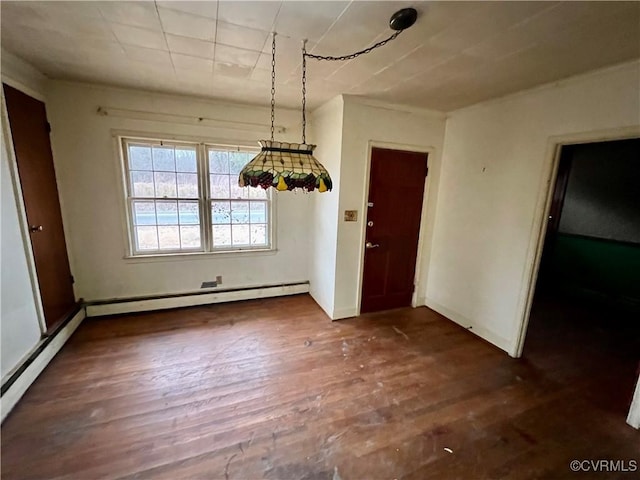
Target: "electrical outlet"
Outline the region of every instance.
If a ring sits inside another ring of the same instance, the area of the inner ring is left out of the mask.
[[[216,277],[216,281],[217,285],[223,284],[222,283],[222,277],[223,276],[219,275]]]
[[[218,283],[215,281],[205,281],[201,283],[201,288],[212,288],[217,287]]]
[[[357,210],[345,210],[344,215],[344,221],[349,222],[356,222],[357,220]]]

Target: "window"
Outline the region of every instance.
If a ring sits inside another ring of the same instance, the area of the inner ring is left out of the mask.
[[[271,249],[271,193],[265,190],[252,188],[240,188],[237,183],[238,175],[243,166],[255,156],[255,151],[204,144],[143,139],[123,138],[122,143],[128,208],[131,254],[138,255]]]

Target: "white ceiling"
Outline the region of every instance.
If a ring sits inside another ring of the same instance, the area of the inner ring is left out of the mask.
[[[388,45],[348,62],[308,61],[308,102],[312,108],[340,93],[363,95],[381,100],[447,111],[558,79],[640,57],[640,2],[469,2],[343,1],[213,1],[61,2],[1,2],[1,47],[27,60],[50,78],[77,80],[158,91],[228,99],[245,103],[267,104],[270,98],[270,31],[277,31],[277,105],[298,108],[301,99],[300,86],[301,41],[307,37],[309,51],[324,55],[340,55],[361,49],[392,34],[387,22],[394,11],[410,5],[419,11],[417,23]]]

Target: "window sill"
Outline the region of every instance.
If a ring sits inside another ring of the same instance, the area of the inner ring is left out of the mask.
[[[122,258],[128,263],[168,262],[177,261],[186,261],[211,259],[216,258],[237,258],[259,256],[271,256],[277,254],[278,250],[274,247],[269,249],[233,250],[210,252],[199,252],[177,253],[138,255],[129,255]]]

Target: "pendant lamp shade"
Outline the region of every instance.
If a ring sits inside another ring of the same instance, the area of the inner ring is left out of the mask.
[[[314,145],[273,141],[274,140],[260,140],[259,143],[262,148],[259,154],[246,165],[239,174],[239,186],[261,187],[265,189],[272,187],[280,191],[300,189],[307,191],[317,190],[321,192],[330,191],[332,187],[332,182],[328,172],[313,156]]]

